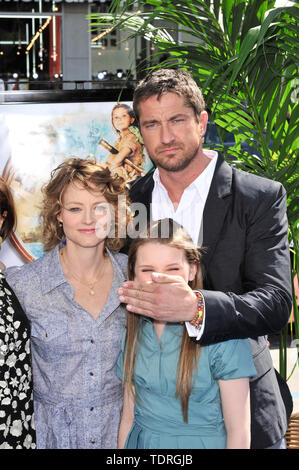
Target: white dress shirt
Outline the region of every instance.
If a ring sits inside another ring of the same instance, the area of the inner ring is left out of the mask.
[[[204,208],[214,173],[218,155],[216,151],[204,149],[204,154],[212,160],[204,170],[184,191],[176,209],[169,197],[167,190],[163,185],[160,179],[159,170],[155,170],[153,175],[154,183],[154,187],[152,195],[152,220],[157,220],[165,218],[171,218],[184,227],[189,234],[196,245],[200,245],[202,240],[199,240],[200,233]],[[196,336],[198,340],[203,333],[204,325],[204,321],[200,331],[188,322],[185,323],[190,336]]]

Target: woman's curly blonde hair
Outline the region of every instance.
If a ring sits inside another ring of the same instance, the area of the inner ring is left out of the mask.
[[[113,251],[119,251],[125,243],[126,227],[131,218],[129,211],[129,203],[128,192],[125,185],[125,181],[120,177],[111,173],[109,169],[96,162],[96,159],[72,157],[61,164],[51,172],[50,180],[42,189],[43,200],[41,210],[43,243],[45,251],[49,251],[62,241],[64,234],[63,226],[59,222],[57,218],[61,211],[63,194],[70,183],[74,182],[78,183],[90,191],[101,191],[107,202],[113,206],[114,210],[114,227],[113,235],[107,237],[105,241],[105,247]],[[120,200],[125,205],[120,212],[118,209],[118,205]],[[119,218],[120,213],[126,215],[120,221]],[[124,198],[119,199],[119,196],[126,196]]]

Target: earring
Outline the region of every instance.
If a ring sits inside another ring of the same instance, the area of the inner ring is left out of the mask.
[[[1,245],[3,241],[3,239],[1,235],[0,238],[0,251],[1,249]]]

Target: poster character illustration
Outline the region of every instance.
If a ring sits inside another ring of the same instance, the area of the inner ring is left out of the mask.
[[[118,137],[115,143],[111,146],[103,139],[100,140],[100,144],[110,152],[106,160],[106,162],[112,170],[127,181],[133,180],[144,174],[144,164],[145,160],[144,151],[144,147],[142,138],[138,128],[135,124],[135,118],[133,110],[128,104],[116,104],[112,110],[111,117],[112,125]]]
[[[11,243],[25,262],[31,261],[42,256],[44,252],[41,236],[41,226],[39,216],[42,197],[41,188],[48,181],[51,171],[69,157],[81,157],[94,156],[99,163],[105,165],[128,182],[145,173],[153,166],[145,152],[141,136],[135,122],[133,111],[129,103],[102,102],[78,103],[15,104],[1,105],[0,112],[1,135],[0,154],[2,175],[8,182],[13,193],[17,214],[17,228],[11,239]]]

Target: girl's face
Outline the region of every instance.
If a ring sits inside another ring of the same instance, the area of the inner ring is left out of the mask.
[[[135,268],[135,280],[141,282],[151,281],[151,273],[155,272],[172,275],[181,276],[186,282],[191,281],[195,278],[197,268],[195,264],[190,265],[187,260],[183,249],[180,249],[156,242],[148,242],[138,248],[137,252]]]
[[[62,202],[63,206],[60,213],[56,219],[63,224],[63,228],[67,241],[83,247],[91,247],[99,245],[107,236],[110,230],[111,214],[111,208],[106,199],[100,191],[89,191],[78,183],[75,182],[68,185],[63,195]]]
[[[122,131],[128,129],[130,125],[134,122],[134,118],[130,117],[130,116],[127,110],[121,107],[120,108],[116,108],[112,113],[112,121],[114,126],[118,131]]]

